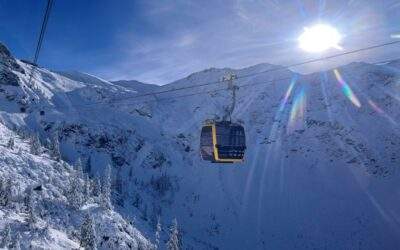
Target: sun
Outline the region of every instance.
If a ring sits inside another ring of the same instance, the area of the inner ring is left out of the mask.
[[[310,52],[322,52],[327,50],[333,48],[341,50],[340,42],[342,37],[338,31],[333,27],[329,25],[325,24],[317,24],[310,27],[304,27],[304,32],[298,37],[299,47],[305,51]]]

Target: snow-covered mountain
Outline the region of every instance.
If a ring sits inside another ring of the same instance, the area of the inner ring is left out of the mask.
[[[78,82],[89,83],[98,85],[102,85],[106,84],[107,85],[114,84],[139,93],[149,93],[153,91],[155,91],[160,87],[157,85],[149,84],[140,82],[135,80],[121,80],[109,82],[105,80],[95,76],[85,73],[77,71],[57,71],[55,72],[70,79]]]
[[[98,249],[155,249],[153,245],[134,227],[134,220],[128,221],[115,211],[100,206],[100,194],[95,195],[93,189],[102,187],[94,180],[85,179],[82,171],[77,170],[54,154],[54,145],[50,141],[51,137],[41,137],[43,142],[41,146],[35,132],[23,121],[28,117],[28,113],[37,111],[27,107],[34,103],[40,105],[38,99],[44,100],[45,93],[34,83],[28,87],[24,84],[26,79],[20,81],[21,76],[26,76],[27,69],[20,66],[11,56],[6,48],[0,44],[0,86],[1,92],[0,149],[0,242],[1,249],[78,249],[82,240],[80,232],[85,218],[90,218],[91,224],[95,229],[95,235]],[[83,191],[79,207],[73,207],[79,197],[74,191],[78,188]],[[36,92],[43,96],[34,96]],[[42,109],[40,115],[46,115]]]
[[[239,70],[210,68],[164,86],[156,87],[163,94],[134,97],[140,91],[84,74],[77,78],[77,74],[63,75],[43,69],[34,70],[32,83],[28,85],[31,66],[9,56],[2,56],[0,76],[0,117],[7,128],[23,129],[39,134],[42,142],[58,133],[62,159],[72,164],[79,158],[84,162],[84,170],[93,179],[104,176],[107,164],[112,166],[113,207],[128,221],[135,221],[134,225],[144,236],[154,242],[157,220],[161,221],[161,247],[165,246],[173,219],[177,219],[183,249],[394,249],[399,245],[400,219],[398,156],[400,141],[398,122],[400,118],[398,93],[400,89],[400,71],[394,66],[353,63],[334,70],[308,75],[299,75],[278,66],[263,64]],[[233,119],[244,123],[247,139],[246,163],[233,165],[213,164],[202,161],[199,155],[199,131],[204,120],[223,116],[230,97],[225,84],[217,82],[230,71],[240,77],[235,82],[239,87]],[[211,82],[212,84],[189,89],[185,87]],[[182,91],[165,91],[183,87]]]
[[[134,80],[120,80],[118,81],[113,81],[114,84],[125,87],[125,88],[132,89],[140,93],[149,93],[157,90],[160,87],[157,85],[144,83]]]

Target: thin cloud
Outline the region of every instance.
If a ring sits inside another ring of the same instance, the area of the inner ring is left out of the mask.
[[[95,69],[101,76],[111,79],[131,79],[158,84],[165,84],[209,67],[233,67],[238,68],[264,62],[284,65],[305,60],[313,56],[300,51],[296,44],[297,37],[304,26],[319,20],[330,22],[337,26],[347,34],[344,50],[357,48],[380,42],[385,38],[390,38],[388,31],[389,23],[385,22],[386,11],[377,9],[373,1],[365,1],[362,6],[354,2],[350,4],[345,1],[327,2],[321,1],[322,6],[314,6],[308,3],[302,5],[300,12],[298,4],[280,1],[239,1],[207,2],[190,1],[164,2],[147,2],[141,10],[141,21],[155,31],[149,35],[146,29],[144,33],[128,30],[117,37],[117,46],[122,47],[124,52],[118,62],[113,62],[111,69],[109,64]],[[327,65],[334,66],[349,60],[368,60],[379,53],[372,52],[367,54],[353,56],[340,60],[332,61],[322,65],[312,65],[308,67],[303,67],[302,71],[307,72],[317,71]],[[368,35],[363,32],[357,34],[357,30],[368,30]],[[400,17],[395,18],[398,22]]]

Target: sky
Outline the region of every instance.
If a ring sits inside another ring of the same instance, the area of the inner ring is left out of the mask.
[[[212,67],[222,68],[226,67],[241,68],[261,63],[287,65],[339,52],[334,49],[318,54],[307,53],[299,49],[297,39],[304,29],[316,23],[326,23],[336,27],[343,36],[342,47],[346,51],[400,39],[400,0],[338,0],[332,1],[312,0],[154,0],[55,0],[39,60],[39,65],[55,70],[76,70],[92,74],[108,80],[134,80],[161,85],[172,82],[195,72]],[[0,39],[12,52],[17,58],[32,59],[33,57],[47,0],[0,0]],[[376,62],[400,57],[400,45],[394,45],[380,49],[325,62],[304,66],[293,70],[307,73],[356,61]]]

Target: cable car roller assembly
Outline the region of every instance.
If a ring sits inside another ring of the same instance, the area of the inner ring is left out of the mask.
[[[203,126],[201,131],[200,142],[200,146],[201,156],[203,160],[212,162],[213,163],[232,163],[243,162],[246,145],[244,126],[232,122],[232,116],[236,103],[236,91],[238,87],[234,85],[234,80],[238,78],[234,73],[230,73],[222,78],[222,82],[227,82],[228,86],[228,90],[232,92],[231,99],[231,104],[224,109],[225,113],[222,120],[223,121],[207,120]]]

